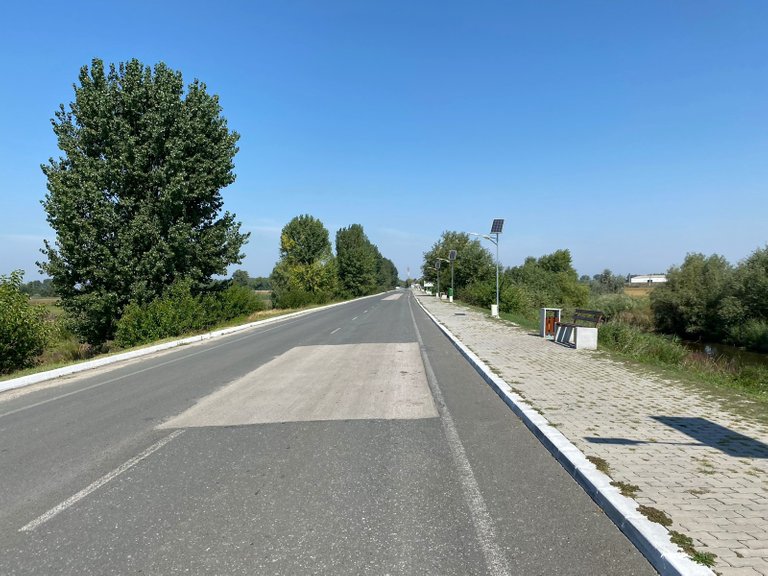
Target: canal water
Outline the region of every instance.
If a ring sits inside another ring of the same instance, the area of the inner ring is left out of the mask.
[[[759,365],[768,368],[768,354],[747,351],[736,347],[720,343],[709,343],[682,341],[683,345],[690,350],[701,353],[714,360],[723,360],[737,363],[740,365]]]

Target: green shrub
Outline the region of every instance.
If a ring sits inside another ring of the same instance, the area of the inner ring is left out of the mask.
[[[504,287],[500,292],[500,311],[510,313],[521,313],[529,311],[532,307],[532,299],[528,291],[524,287],[515,284]]]
[[[242,285],[232,284],[225,290],[205,295],[203,300],[207,314],[207,319],[215,321],[226,321],[251,314],[265,308],[264,304],[253,289]]]
[[[649,332],[653,331],[653,315],[650,306],[650,302],[648,298],[633,298],[623,294],[605,294],[601,295],[593,295],[589,302],[589,307],[595,309],[603,311],[609,321],[613,320],[622,322],[642,329]]]
[[[750,350],[761,352],[768,352],[768,321],[762,320],[752,319],[731,328],[728,341],[738,346],[743,346]]]
[[[296,308],[300,308],[315,303],[317,295],[299,288],[282,290],[274,290],[272,294],[273,307],[285,309]]]
[[[639,328],[622,322],[609,322],[600,326],[598,333],[599,343],[607,348],[634,359],[662,364],[677,365],[687,356],[688,352],[676,339],[652,333],[646,332]]]
[[[164,338],[181,335],[186,332],[202,329],[206,324],[206,311],[201,299],[191,295],[191,281],[179,281],[171,286],[163,296],[143,306],[131,302],[125,309],[117,325],[115,340],[120,347],[127,347],[145,343]]]
[[[28,295],[21,292],[23,273],[19,271],[14,271],[8,276],[0,276],[0,373],[6,373],[33,365],[36,358],[42,353],[49,338],[49,330],[44,319],[46,312],[43,307],[37,307],[30,304]]]
[[[213,290],[200,295],[193,295],[191,289],[192,285],[191,281],[185,280],[173,284],[163,296],[143,306],[136,303],[129,303],[117,325],[116,342],[120,347],[127,347],[210,328],[218,323],[247,315],[264,308],[263,304],[254,291],[244,286],[233,284],[223,290]]]
[[[495,303],[496,293],[495,282],[485,281],[478,281],[467,286],[456,296],[463,301],[472,305],[485,308],[490,306],[491,303]]]

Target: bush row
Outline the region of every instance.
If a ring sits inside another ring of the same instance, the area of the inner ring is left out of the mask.
[[[145,305],[132,303],[127,306],[117,324],[115,343],[121,347],[128,347],[146,343],[165,338],[178,336],[186,333],[208,329],[219,323],[250,314],[263,309],[264,305],[253,290],[244,286],[232,285],[223,290],[216,290],[199,294],[192,294],[191,282],[185,280],[173,284],[162,296]]]

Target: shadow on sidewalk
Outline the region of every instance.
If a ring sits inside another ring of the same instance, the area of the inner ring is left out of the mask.
[[[698,441],[689,443],[683,442],[660,442],[615,438],[585,437],[587,441],[597,444],[631,445],[650,444],[664,444],[686,446],[706,446],[714,448],[732,457],[756,458],[761,459],[768,458],[768,446],[764,443],[729,429],[704,418],[694,417],[655,416],[652,418]]]

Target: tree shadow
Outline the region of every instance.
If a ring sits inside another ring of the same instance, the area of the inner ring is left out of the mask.
[[[704,418],[692,417],[654,416],[653,419],[674,429],[697,441],[695,442],[665,442],[647,441],[619,438],[584,437],[587,441],[597,444],[631,445],[652,444],[687,446],[706,446],[714,448],[730,456],[744,458],[768,459],[768,445],[760,441],[734,431]]]

